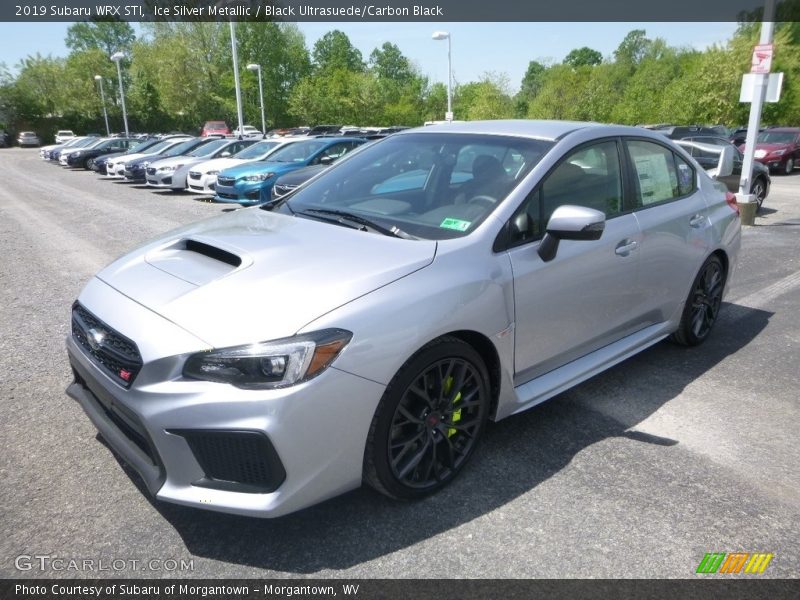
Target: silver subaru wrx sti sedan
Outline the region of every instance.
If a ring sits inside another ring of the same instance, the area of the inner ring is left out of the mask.
[[[92,279],[74,303],[67,347],[75,378],[66,392],[78,401],[109,444],[141,475],[150,491],[160,500],[231,513],[267,517],[285,515],[366,483],[391,497],[417,499],[444,487],[465,468],[487,423],[526,410],[667,337],[686,345],[701,344],[710,333],[735,266],[741,240],[737,202],[684,151],[659,134],[636,128],[569,122],[499,121],[454,123],[400,132],[352,154],[273,204],[241,210],[173,231],[117,260]]]

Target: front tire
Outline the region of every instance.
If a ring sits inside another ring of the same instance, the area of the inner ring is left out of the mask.
[[[790,157],[791,158],[788,158],[784,166],[784,170],[783,171],[784,175],[790,175],[793,173],[794,167],[794,159]]]
[[[364,479],[371,487],[390,497],[404,499],[419,499],[434,493],[450,483],[461,471],[470,458],[484,429],[488,416],[490,400],[488,371],[480,355],[470,346],[458,338],[447,336],[431,342],[411,358],[398,372],[388,385],[371,424],[364,459]]]
[[[718,256],[712,255],[705,262],[696,276],[684,307],[679,327],[669,339],[679,344],[689,346],[696,346],[704,342],[709,335],[717,319],[722,301],[722,296],[725,285],[726,275],[723,265]]]

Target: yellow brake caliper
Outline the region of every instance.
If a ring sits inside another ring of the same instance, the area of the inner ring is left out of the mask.
[[[444,394],[449,394],[455,379],[451,375],[445,382]],[[461,409],[459,408],[453,412],[452,419],[452,423],[458,423],[461,419]],[[455,407],[461,400],[461,391],[459,391],[453,399],[452,403]],[[453,428],[448,428],[447,436],[451,437],[456,434],[457,430]]]

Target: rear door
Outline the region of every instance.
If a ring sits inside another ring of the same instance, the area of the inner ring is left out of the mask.
[[[707,205],[697,185],[697,174],[692,166],[669,147],[652,140],[628,138],[624,143],[632,181],[634,213],[643,235],[640,252],[640,288],[647,325],[663,322],[671,318],[677,309],[682,307],[691,284],[703,261],[710,251],[711,232]]]

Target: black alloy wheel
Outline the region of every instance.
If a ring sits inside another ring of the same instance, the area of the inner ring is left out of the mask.
[[[683,311],[681,322],[677,331],[672,335],[671,339],[683,345],[694,346],[701,344],[709,335],[718,317],[721,305],[726,276],[724,268],[718,256],[711,255],[705,262],[694,281]]]
[[[415,499],[434,493],[452,480],[469,460],[484,429],[489,409],[488,373],[481,357],[471,346],[456,338],[445,337],[426,346],[401,369],[389,385],[373,420],[365,454],[365,480],[378,491],[395,498]]]
[[[758,177],[754,182],[750,193],[756,197],[757,207],[759,209],[761,208],[767,192],[767,188],[765,180],[761,177]]]

